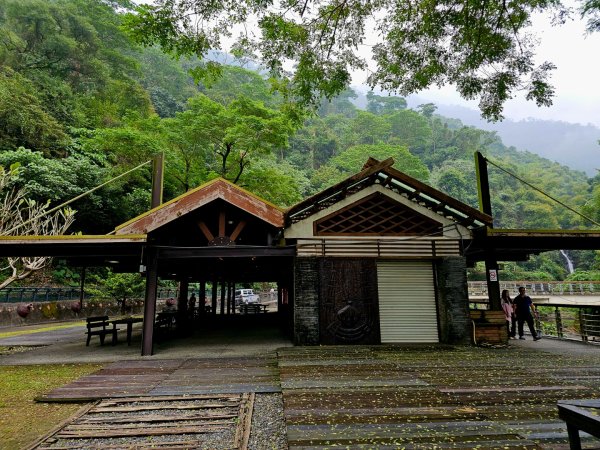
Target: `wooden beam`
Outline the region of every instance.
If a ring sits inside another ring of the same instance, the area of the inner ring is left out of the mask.
[[[206,238],[209,242],[213,240],[214,238],[214,236],[203,221],[197,222],[200,229]]]
[[[243,220],[241,221],[240,221],[234,230],[230,237],[231,241],[235,241],[241,232],[244,228],[246,224],[246,222],[247,221]]]
[[[219,223],[218,236],[221,237],[225,237],[225,226],[226,222],[225,211],[224,209],[220,211],[219,216]]]

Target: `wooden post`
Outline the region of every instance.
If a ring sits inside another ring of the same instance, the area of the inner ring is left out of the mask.
[[[218,288],[218,284],[216,280],[215,279],[212,283],[212,314],[216,316],[217,308],[217,300]]]
[[[232,310],[232,314],[235,314],[236,312],[235,292],[235,282],[232,281],[230,284],[231,294],[230,293],[231,298]]]
[[[555,307],[555,316],[557,332],[557,336],[560,338],[564,337],[563,336],[563,329],[561,315],[559,307]]]
[[[153,354],[153,334],[155,318],[158,278],[158,253],[156,248],[152,247],[146,247],[146,288],[144,310],[144,315],[142,341],[142,356],[148,356]]]
[[[227,301],[226,299],[227,305],[227,314],[230,315],[231,313],[231,283],[229,282],[227,282],[227,296],[226,294]]]
[[[220,302],[221,300],[220,309],[220,314],[223,315],[225,314],[225,283],[223,280],[221,283],[221,289]]]
[[[164,153],[160,153],[153,158],[152,171],[152,189],[151,204],[151,208],[154,208],[162,204],[163,189],[164,167]]]
[[[82,265],[81,269],[80,278],[80,287],[79,306],[79,310],[82,311],[83,310],[84,290],[85,281],[86,275],[86,267]]]
[[[475,154],[475,163],[477,182],[479,205],[481,211],[493,217],[491,203],[489,182],[486,159],[478,150]]]
[[[206,299],[206,281],[202,280],[200,283],[199,293],[198,297],[198,301],[199,313],[200,317],[204,318],[206,311],[205,303]]]
[[[486,277],[488,290],[489,304],[490,310],[501,310],[501,302],[499,278],[498,265],[495,253],[493,249],[488,249],[485,260]],[[493,217],[491,204],[489,180],[488,176],[486,159],[478,150],[475,154],[475,162],[477,181],[478,194],[480,210],[486,214]]]
[[[179,295],[177,305],[177,324],[181,329],[188,328],[188,308],[187,308],[189,288],[189,283],[186,279],[179,282]]]
[[[580,332],[582,340],[582,341],[586,342],[588,340],[586,326],[584,314],[582,308],[579,308],[578,311],[580,327]]]

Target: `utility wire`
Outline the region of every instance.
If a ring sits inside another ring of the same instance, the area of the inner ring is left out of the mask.
[[[567,205],[563,202],[553,197],[535,186],[504,168],[499,165],[486,157],[483,158],[490,164],[509,175],[515,178],[536,191],[556,202],[560,205],[564,207],[583,218],[600,227],[600,223]]]
[[[153,161],[149,160],[103,183],[73,198],[43,213],[24,222],[17,225],[6,232],[6,235],[33,221],[52,213],[84,197],[114,181],[152,162]]]

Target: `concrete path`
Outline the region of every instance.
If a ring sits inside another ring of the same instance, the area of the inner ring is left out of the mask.
[[[125,343],[125,332],[119,332],[119,344],[112,346],[108,337],[104,346],[100,346],[98,337],[93,337],[89,347],[85,347],[85,325],[80,325],[70,328],[39,332],[39,327],[32,327],[29,334],[0,338],[0,346],[35,346],[27,351],[0,356],[0,365],[52,364],[63,363],[107,363],[125,360],[211,358],[257,356],[274,353],[276,349],[293,344],[282,335],[276,327],[266,327],[211,330],[199,331],[188,337],[167,339],[155,344],[154,355],[141,357],[141,324],[134,324],[131,347]],[[23,326],[9,330],[5,328],[0,332],[15,331],[24,331]]]

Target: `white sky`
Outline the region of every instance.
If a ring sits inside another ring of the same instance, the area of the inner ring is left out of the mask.
[[[506,118],[516,120],[524,119],[528,117],[585,124],[592,123],[600,128],[600,31],[586,36],[585,31],[585,24],[582,20],[571,21],[561,26],[552,27],[546,15],[537,15],[533,22],[533,30],[539,36],[540,42],[537,51],[538,61],[551,61],[558,67],[553,71],[551,82],[556,89],[552,107],[537,107],[534,102],[526,101],[523,93],[517,93],[513,99],[505,104],[504,114]],[[476,101],[467,101],[462,99],[450,85],[440,89],[429,89],[416,94],[420,96],[435,103],[454,104],[478,109]],[[363,84],[366,75],[357,73],[352,84]]]
[[[557,65],[550,80],[556,89],[552,107],[539,107],[533,102],[525,100],[524,94],[519,92],[515,94],[514,98],[505,104],[504,115],[507,119],[518,120],[532,118],[587,124],[592,123],[600,128],[600,32],[586,35],[584,22],[580,20],[570,22],[558,27],[551,26],[548,19],[540,15],[533,21],[533,28],[541,40],[537,52],[538,62],[549,61]],[[461,98],[452,87],[447,86],[442,89],[430,89],[417,94],[438,103],[455,104],[478,109],[476,101],[467,101]]]
[[[535,118],[585,124],[593,124],[600,127],[600,31],[586,36],[584,21],[579,20],[578,12],[573,12],[573,18],[578,20],[570,21],[561,26],[551,26],[548,14],[538,14],[533,21],[533,30],[540,40],[537,52],[538,62],[551,61],[557,66],[550,81],[556,89],[552,107],[537,107],[534,102],[526,101],[523,93],[517,92],[512,100],[505,104],[504,115],[507,119],[518,120],[529,118]],[[461,98],[450,85],[440,89],[430,89],[415,94],[439,104],[456,104],[478,110],[477,101],[467,101]],[[365,84],[366,76],[365,72],[356,72],[353,76],[352,85]],[[564,0],[563,3],[574,8],[581,4],[576,0]],[[152,0],[133,0],[137,3],[152,3]],[[369,46],[365,45],[363,55],[370,54]],[[372,38],[368,38],[366,44],[372,44]]]

